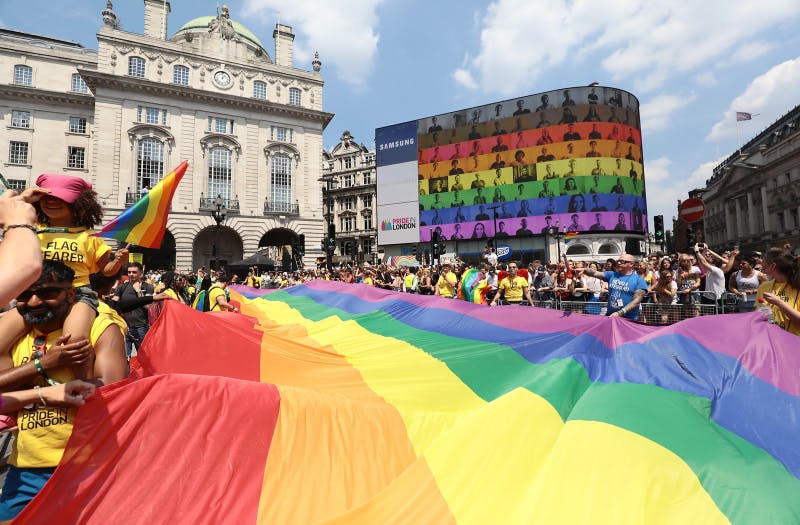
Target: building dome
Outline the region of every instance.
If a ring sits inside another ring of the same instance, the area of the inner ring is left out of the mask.
[[[200,29],[208,32],[210,23],[218,17],[215,16],[202,16],[191,20],[186,23],[179,29],[175,33],[172,38],[174,40],[180,35],[185,32],[193,32]],[[258,37],[251,31],[242,24],[231,19],[230,21],[236,33],[243,39],[248,41],[260,49],[265,55],[269,56],[264,46]]]

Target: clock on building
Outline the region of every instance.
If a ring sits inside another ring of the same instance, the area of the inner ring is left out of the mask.
[[[231,78],[229,74],[224,71],[218,71],[214,74],[213,79],[216,84],[221,87],[228,87],[231,83]]]

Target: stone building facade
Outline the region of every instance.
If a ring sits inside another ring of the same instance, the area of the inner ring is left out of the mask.
[[[800,132],[800,107],[799,105],[773,123],[715,168],[705,187],[694,193],[704,200],[706,210],[702,225],[703,240],[713,248],[726,249],[738,243],[743,252],[758,250],[763,251],[769,247],[790,243],[795,246],[800,246]]]
[[[338,143],[329,152],[323,151],[323,200],[325,204],[326,221],[335,225],[336,233],[336,243],[335,258],[337,262],[353,261],[375,263],[377,256],[377,231],[375,221],[376,197],[376,172],[375,151],[371,152],[362,144],[356,142],[349,131],[344,131]]]
[[[8,133],[0,145],[4,174],[11,185],[30,186],[41,172],[64,172],[82,176],[92,182],[103,203],[108,221],[133,203],[184,159],[190,166],[173,199],[164,242],[159,250],[139,249],[151,266],[187,268],[233,263],[261,249],[280,262],[302,233],[306,238],[306,261],[312,261],[319,253],[324,221],[319,183],[322,163],[322,133],[333,115],[323,111],[323,82],[317,57],[308,71],[293,67],[293,28],[278,23],[273,33],[274,60],[256,35],[232,18],[224,6],[220,14],[193,19],[168,36],[169,1],[144,0],[144,35],[120,30],[111,1],[103,12],[97,51],[53,38],[4,30],[0,31],[0,113]],[[225,220],[218,225],[210,211],[225,211]]]

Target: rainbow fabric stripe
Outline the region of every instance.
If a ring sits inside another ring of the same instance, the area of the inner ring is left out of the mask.
[[[579,232],[571,231],[573,232],[566,232],[565,237],[566,240],[569,240],[574,238],[578,236],[579,234]]]
[[[188,161],[183,161],[160,181],[136,203],[107,224],[95,236],[115,239],[120,241],[147,248],[160,248],[166,229],[166,225],[173,196],[188,166]]]
[[[667,327],[647,327],[619,319],[513,306],[490,308],[461,301],[383,291],[367,286],[320,281],[280,291],[259,291],[238,286],[232,293],[245,315],[198,312],[170,301],[148,335],[132,382],[105,388],[79,410],[71,442],[55,475],[15,523],[118,523],[121,515],[139,523],[383,524],[672,523],[799,523],[800,496],[800,340],[752,313],[698,318]]]
[[[394,267],[407,266],[420,266],[420,264],[416,257],[412,255],[403,255],[399,256],[392,256],[388,258],[387,264]]]

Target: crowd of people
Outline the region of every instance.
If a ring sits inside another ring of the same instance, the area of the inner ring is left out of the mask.
[[[332,271],[321,268],[291,272],[261,272],[255,267],[242,277],[221,271],[146,271],[140,263],[130,261],[127,247],[114,251],[101,239],[90,234],[102,218],[102,208],[90,184],[75,176],[41,175],[35,187],[19,194],[10,190],[0,195],[0,304],[8,304],[0,320],[0,413],[10,416],[0,426],[0,431],[14,429],[18,432],[0,497],[0,522],[13,519],[39,491],[58,465],[71,433],[76,409],[100,386],[123,380],[128,375],[129,363],[166,301],[176,301],[203,311],[239,312],[229,297],[228,284],[241,284],[255,288],[285,288],[317,279],[367,285],[399,292],[463,299],[492,306],[515,305],[582,304],[580,311],[639,320],[642,304],[652,303],[666,308],[660,321],[669,323],[675,306],[685,317],[695,315],[700,304],[720,305],[727,297],[735,298],[737,312],[766,308],[776,325],[800,336],[800,262],[789,246],[743,255],[736,250],[719,254],[699,244],[689,253],[650,256],[638,260],[628,253],[600,262],[573,261],[566,257],[555,263],[503,261],[488,246],[479,264],[465,264],[457,260],[442,261],[440,265],[396,268],[385,265],[346,265]]]
[[[700,243],[686,253],[656,254],[639,258],[626,254],[596,262],[574,261],[564,256],[559,262],[551,263],[535,260],[526,265],[513,261],[500,261],[490,246],[485,249],[480,263],[468,264],[457,261],[444,261],[439,265],[423,265],[397,268],[387,265],[344,265],[330,272],[323,268],[293,272],[259,272],[253,268],[240,283],[259,288],[283,288],[319,279],[365,284],[388,290],[469,300],[491,306],[513,304],[558,307],[567,305],[584,313],[611,315],[647,323],[666,324],[705,313],[754,311],[761,300],[772,309],[775,322],[785,329],[800,335],[800,300],[796,291],[800,288],[800,262],[790,246],[772,248],[766,252],[740,253],[738,249],[717,253]],[[641,317],[641,305],[645,305],[654,316]],[[461,279],[468,274],[471,282],[466,290]],[[480,290],[479,301],[470,291]],[[474,278],[472,270],[477,270],[479,278]]]

